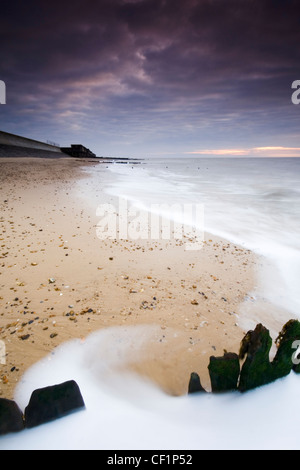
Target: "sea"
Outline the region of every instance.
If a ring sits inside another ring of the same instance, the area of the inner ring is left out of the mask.
[[[119,450],[130,450],[133,456],[143,450],[160,451],[171,449],[185,452],[204,449],[247,450],[300,449],[298,426],[300,415],[300,376],[292,372],[288,376],[273,383],[242,394],[235,392],[220,394],[208,393],[171,397],[150,382],[123,370],[122,366],[141,353],[140,346],[156,335],[158,325],[141,325],[132,327],[112,327],[93,333],[84,341],[74,340],[60,346],[26,372],[16,391],[16,400],[21,408],[26,407],[33,389],[73,379],[79,384],[87,408],[61,419],[20,433],[0,437],[0,449],[87,449],[109,450],[114,455]],[[137,209],[149,211],[163,203],[167,205],[201,204],[203,210],[204,238],[211,233],[256,253],[260,260],[256,289],[251,296],[251,309],[247,308],[248,321],[259,318],[262,302],[268,305],[270,315],[276,315],[282,309],[289,318],[300,318],[300,158],[192,158],[184,156],[180,158],[147,158],[94,165],[85,172],[90,183],[86,195],[96,207],[97,191],[104,191],[110,201],[125,200]],[[170,217],[180,217],[180,211],[170,213]]]

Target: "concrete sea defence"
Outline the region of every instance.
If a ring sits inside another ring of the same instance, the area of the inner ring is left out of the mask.
[[[63,153],[58,145],[53,145],[28,138],[9,133],[0,130],[0,146],[7,146],[15,148],[30,149],[42,150],[50,152]]]

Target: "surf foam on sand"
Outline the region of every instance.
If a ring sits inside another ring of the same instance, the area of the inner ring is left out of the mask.
[[[300,377],[293,373],[274,383],[243,394],[236,392],[217,395],[209,393],[171,397],[152,383],[129,371],[130,363],[140,354],[143,360],[142,348],[157,332],[157,326],[153,325],[108,328],[92,334],[84,341],[73,340],[58,347],[50,355],[33,366],[25,374],[16,391],[15,398],[21,409],[25,408],[34,389],[72,379],[77,380],[87,408],[63,418],[38,427],[2,437],[0,441],[0,449],[137,449],[176,449],[300,449],[297,424],[300,413]]]

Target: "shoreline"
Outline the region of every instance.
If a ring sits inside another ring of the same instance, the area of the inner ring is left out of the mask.
[[[72,339],[79,338],[83,341],[91,333],[111,326],[158,325],[162,334],[143,346],[147,360],[131,362],[130,368],[151,380],[172,396],[186,394],[191,371],[199,373],[202,385],[209,390],[208,365],[210,355],[221,356],[225,350],[237,352],[245,330],[239,323],[240,306],[256,287],[256,268],[260,260],[254,253],[213,235],[207,234],[201,251],[185,251],[182,243],[171,240],[99,240],[96,235],[97,218],[96,213],[97,204],[111,197],[98,190],[94,208],[93,201],[87,202],[85,190],[90,182],[85,172],[86,162],[67,157],[54,160],[33,158],[9,158],[0,160],[1,215],[0,288],[0,340],[4,342],[6,351],[6,364],[0,364],[0,397],[13,398],[15,388],[28,368],[52,352],[55,347]]]

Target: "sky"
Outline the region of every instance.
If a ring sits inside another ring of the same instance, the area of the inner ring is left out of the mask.
[[[136,157],[213,155],[256,156],[300,156],[300,105],[292,103],[293,83],[300,79],[300,0],[83,0],[64,0],[47,2],[42,0],[11,0],[0,4],[0,51],[1,55],[0,78],[6,84],[6,104],[0,105],[0,129],[39,140],[50,140],[64,146],[81,143],[100,156]]]

